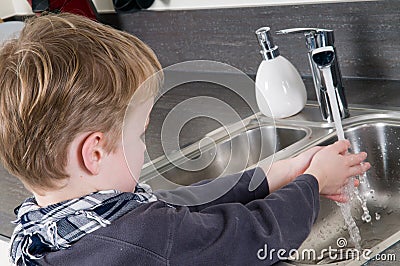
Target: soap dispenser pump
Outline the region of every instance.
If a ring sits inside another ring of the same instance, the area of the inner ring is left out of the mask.
[[[296,114],[304,108],[307,98],[306,89],[300,75],[294,66],[287,59],[280,55],[278,46],[274,45],[270,32],[270,27],[262,27],[255,32],[259,42],[263,59],[258,69],[256,77],[256,98],[259,109],[265,115],[272,118],[285,118]]]

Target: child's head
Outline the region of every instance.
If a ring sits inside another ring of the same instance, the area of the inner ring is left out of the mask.
[[[38,189],[54,189],[69,177],[69,167],[82,167],[86,171],[95,174],[97,165],[91,165],[85,159],[97,156],[96,152],[114,153],[118,148],[121,152],[121,132],[125,111],[134,93],[146,79],[162,68],[151,49],[134,36],[100,24],[83,17],[69,14],[43,16],[29,20],[18,38],[8,42],[0,49],[0,158],[5,167],[28,187]],[[79,159],[74,166],[69,165],[71,156]],[[153,91],[146,95],[150,98],[159,89],[155,85]],[[95,150],[100,141],[101,150]],[[71,152],[71,144],[76,146]]]

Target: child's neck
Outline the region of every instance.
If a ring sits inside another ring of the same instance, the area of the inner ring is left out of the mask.
[[[77,184],[70,179],[65,183],[61,185],[62,186],[51,190],[46,190],[42,189],[36,190],[31,190],[39,206],[43,207],[54,204],[64,201],[72,199],[81,197],[97,191],[95,188],[84,183],[79,183]]]

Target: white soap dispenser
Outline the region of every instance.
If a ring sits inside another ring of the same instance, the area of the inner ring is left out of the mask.
[[[280,55],[278,48],[273,42],[270,33],[270,27],[262,27],[255,32],[262,49],[260,52],[263,56],[263,60],[258,69],[256,77],[256,98],[259,109],[266,116],[274,118],[285,118],[296,114],[304,108],[307,98],[306,89],[301,77],[296,69],[287,59]]]

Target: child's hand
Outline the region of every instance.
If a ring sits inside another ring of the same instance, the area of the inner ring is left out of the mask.
[[[287,159],[288,166],[290,170],[288,175],[289,175],[290,180],[292,181],[298,176],[304,173],[306,169],[310,166],[312,159],[317,152],[324,148],[325,147],[318,146],[311,148],[293,158]]]
[[[351,154],[347,152],[350,145],[349,141],[345,140],[346,141],[339,141],[322,149],[315,154],[308,168],[305,172],[305,174],[311,174],[317,178],[319,185],[319,190],[321,194],[338,201],[346,201],[341,196],[343,187],[348,183],[350,177],[360,175],[367,171],[370,167],[370,163],[362,163],[368,155],[364,152],[356,154]]]
[[[328,194],[330,195],[325,194],[321,194],[321,196],[322,196],[329,199],[337,202],[344,203],[348,201],[349,200],[348,195],[346,195],[343,193],[339,194]],[[360,183],[358,179],[354,179],[354,186],[357,187],[358,187]]]
[[[309,166],[312,159],[315,154],[324,147],[314,147],[306,151],[293,158],[286,159],[277,161],[268,170],[268,165],[264,166],[260,165],[267,174],[267,178],[269,185],[270,192],[273,192],[277,190],[291,182],[298,176],[302,174]]]

